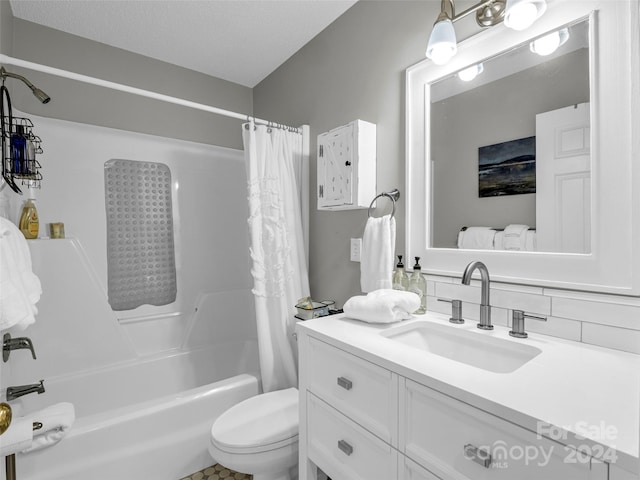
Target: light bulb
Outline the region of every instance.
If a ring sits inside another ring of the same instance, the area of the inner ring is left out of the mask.
[[[481,73],[483,72],[483,65],[484,64],[480,63],[467,68],[461,71],[457,74],[460,79],[466,82],[472,81],[474,79]]]
[[[546,0],[507,0],[505,11],[505,15],[504,24],[509,28],[516,30],[524,30],[533,24],[546,10]]]
[[[431,59],[435,64],[440,65],[446,64],[457,52],[457,46],[455,32],[451,19],[446,19],[436,22],[431,33],[426,53],[427,58]]]
[[[568,40],[569,36],[568,28],[567,30],[566,28],[559,31],[556,31],[537,39],[530,43],[530,50],[538,55],[545,56],[552,54],[562,45]]]

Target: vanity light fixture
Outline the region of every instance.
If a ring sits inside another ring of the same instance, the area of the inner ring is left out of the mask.
[[[454,22],[475,12],[477,24],[482,27],[494,26],[504,21],[507,27],[517,30],[525,29],[544,13],[546,9],[546,0],[483,0],[460,13],[456,15],[454,0],[441,0],[441,11],[434,24],[427,47],[426,56],[439,66],[445,64],[457,53],[457,43],[455,31],[453,26]]]
[[[477,77],[481,73],[485,70],[482,63],[479,63],[458,72],[458,77],[463,81],[467,82],[471,81]]]
[[[530,49],[532,52],[542,56],[546,56],[553,53],[562,45],[567,42],[570,36],[569,32],[567,28],[563,28],[563,29],[553,32],[537,39],[530,43]]]

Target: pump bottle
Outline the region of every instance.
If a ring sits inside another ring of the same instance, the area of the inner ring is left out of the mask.
[[[404,264],[402,262],[402,255],[398,255],[398,262],[392,278],[392,288],[398,290],[407,290],[409,286],[409,278],[404,268]]]
[[[421,271],[421,267],[419,263],[420,257],[415,257],[416,264],[413,267],[413,271],[409,279],[409,286],[408,290],[416,294],[420,297],[421,303],[420,307],[413,313],[416,314],[426,314],[426,281],[423,276]]]

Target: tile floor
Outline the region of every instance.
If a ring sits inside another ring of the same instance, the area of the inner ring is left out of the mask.
[[[252,480],[252,475],[236,472],[225,467],[219,464],[215,464],[215,465],[208,467],[203,470],[193,473],[188,476],[179,480]]]

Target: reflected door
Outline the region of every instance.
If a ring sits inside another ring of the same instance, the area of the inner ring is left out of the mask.
[[[536,115],[536,213],[537,247],[538,251],[573,253],[589,253],[591,248],[591,217],[590,213],[591,195],[590,126],[589,103],[584,103]]]

